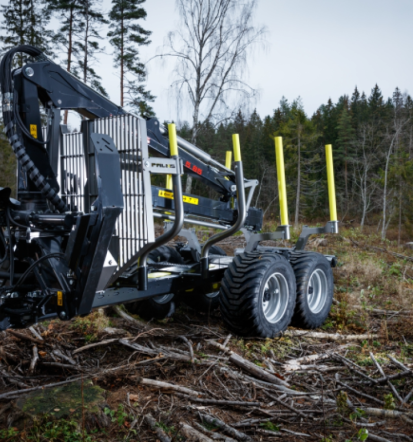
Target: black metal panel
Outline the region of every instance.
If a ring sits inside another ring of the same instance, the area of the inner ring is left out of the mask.
[[[187,215],[193,215],[207,218],[231,225],[235,224],[237,217],[237,210],[231,207],[231,202],[218,201],[196,195],[184,194],[184,213]],[[174,211],[173,193],[169,190],[164,188],[152,186],[152,193],[153,207],[157,209]],[[262,229],[263,213],[261,209],[251,208],[248,211],[245,227],[251,228],[255,231]]]

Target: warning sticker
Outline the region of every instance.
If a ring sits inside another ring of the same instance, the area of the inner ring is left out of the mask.
[[[30,127],[30,133],[32,136],[32,137],[37,139],[38,138],[37,129],[37,125],[31,124]]]
[[[186,203],[196,205],[198,205],[199,201],[198,198],[191,197],[184,195],[183,198],[183,202]],[[173,199],[174,197],[173,192],[172,192],[161,190],[160,189],[158,195],[161,197],[169,199]]]
[[[63,306],[63,292],[59,291],[57,293],[57,305],[59,306]]]

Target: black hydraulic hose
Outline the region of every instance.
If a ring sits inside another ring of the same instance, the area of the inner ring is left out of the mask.
[[[13,290],[17,289],[23,283],[34,268],[46,259],[55,258],[63,259],[65,255],[63,253],[57,252],[56,253],[52,253],[43,256],[31,264],[21,276],[14,286],[13,285],[5,287],[0,288],[0,292]]]
[[[0,257],[0,264],[2,264],[7,258],[9,253],[8,252],[8,246],[6,241],[4,237],[4,234],[2,228],[0,228],[0,238],[2,245],[3,243],[4,251],[4,255],[1,259]]]
[[[2,107],[4,126],[4,131],[19,162],[35,185],[45,197],[48,200],[61,212],[66,211],[66,205],[64,202],[46,180],[27,153],[25,148],[15,127],[16,122],[20,125],[18,116],[14,105],[12,73],[12,66],[13,56],[17,53],[24,53],[30,56],[35,57],[43,54],[40,50],[32,46],[26,45],[21,45],[6,52],[3,57],[0,64],[0,78],[2,97]]]
[[[7,216],[6,221],[9,238],[9,244],[10,262],[9,266],[10,280],[10,284],[13,285],[14,279],[14,251],[12,241],[12,234],[11,230],[10,221],[8,217]]]

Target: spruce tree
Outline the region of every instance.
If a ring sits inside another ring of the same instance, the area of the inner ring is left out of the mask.
[[[17,46],[25,44],[34,46],[38,48],[48,55],[52,55],[52,52],[50,43],[53,37],[53,31],[46,29],[50,19],[50,14],[43,0],[9,0],[8,4],[1,7],[3,18],[1,25],[1,30],[6,33],[0,37],[0,41],[2,44],[2,52]],[[23,66],[23,56],[21,53],[16,59],[17,66]]]
[[[348,210],[349,199],[348,164],[351,159],[352,148],[354,141],[354,130],[352,126],[351,115],[346,104],[346,106],[343,109],[339,118],[337,126],[338,137],[337,138],[337,148],[335,151],[335,160],[339,162],[344,163],[344,180],[345,196],[346,206]]]
[[[149,103],[153,101],[155,97],[150,94],[150,92],[145,89],[144,84],[146,77],[146,72],[144,64],[139,59],[139,46],[146,45],[150,43],[149,37],[151,32],[146,30],[140,25],[140,21],[146,18],[146,11],[141,6],[146,0],[112,0],[112,8],[109,14],[111,25],[111,30],[108,34],[111,43],[115,49],[115,67],[120,69],[120,103],[122,107],[127,105],[133,109],[137,110],[141,115],[153,115],[153,111]]]

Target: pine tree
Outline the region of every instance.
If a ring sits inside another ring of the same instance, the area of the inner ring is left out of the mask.
[[[97,0],[78,0],[79,8],[79,18],[78,27],[79,39],[74,42],[74,52],[77,56],[77,61],[79,72],[79,77],[86,83],[103,95],[107,97],[108,95],[101,83],[101,78],[92,66],[96,60],[96,54],[104,49],[100,47],[99,42],[102,38],[99,32],[101,25],[109,23],[99,9]]]
[[[77,75],[78,74],[74,60],[79,56],[78,49],[75,44],[74,44],[80,32],[79,25],[80,13],[81,9],[80,0],[47,0],[48,4],[48,9],[50,13],[56,15],[56,18],[61,22],[56,37],[56,42],[64,48],[65,56],[64,61],[67,71]],[[65,111],[64,118],[64,124],[67,124],[68,116],[68,111]]]
[[[48,55],[52,55],[50,42],[53,37],[53,31],[46,29],[50,19],[50,14],[47,8],[44,8],[44,0],[9,0],[8,5],[1,5],[3,17],[1,29],[6,35],[0,36],[0,41],[2,44],[2,52],[17,46],[25,44],[34,46],[38,48]],[[16,58],[17,66],[21,67],[23,64],[23,55],[21,54]]]
[[[149,37],[151,32],[141,28],[140,21],[146,18],[146,11],[140,6],[147,0],[112,0],[112,8],[109,14],[112,29],[108,34],[111,43],[115,49],[115,67],[120,69],[120,103],[122,107],[126,105],[134,109],[138,110],[141,115],[154,115],[153,110],[149,103],[154,101],[154,97],[145,89],[144,84],[146,77],[146,70],[144,64],[139,61],[139,46],[146,45],[150,43]]]

